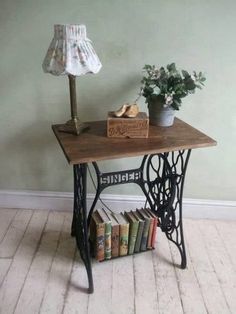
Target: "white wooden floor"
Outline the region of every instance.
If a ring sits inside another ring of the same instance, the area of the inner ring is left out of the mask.
[[[95,292],[91,295],[86,294],[87,280],[85,269],[76,252],[74,240],[70,235],[71,214],[62,212],[0,209],[0,314],[15,313],[31,314],[36,313],[101,314],[114,313],[120,314],[185,313],[210,313],[219,314],[236,312],[236,221],[232,222],[201,220],[184,220],[188,260],[188,268],[184,271],[172,265],[179,261],[179,255],[174,246],[167,241],[164,235],[159,232],[156,250],[101,263],[93,262],[93,269]]]

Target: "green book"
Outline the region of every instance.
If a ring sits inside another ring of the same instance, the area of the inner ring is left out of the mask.
[[[112,233],[111,221],[107,215],[104,209],[97,209],[98,213],[100,216],[102,220],[105,224],[105,259],[111,259],[111,231]]]
[[[135,217],[139,222],[138,232],[137,233],[137,237],[136,239],[134,251],[135,253],[140,252],[141,248],[141,242],[143,234],[144,227],[145,221],[140,215],[137,211],[132,211],[132,212]]]
[[[119,255],[119,243],[120,237],[119,239],[120,230],[120,226],[119,224],[115,218],[112,214],[112,213],[105,209],[107,215],[111,221],[111,252],[112,258],[120,256]]]
[[[145,209],[138,209],[137,211],[144,220],[144,228],[142,237],[141,241],[141,245],[140,250],[142,251],[146,251],[147,249],[147,244],[149,232],[151,218],[148,216],[144,210]]]
[[[125,215],[130,224],[129,237],[129,241],[128,254],[130,255],[134,253],[135,244],[136,242],[139,225],[139,222],[133,214],[132,212],[125,212]]]

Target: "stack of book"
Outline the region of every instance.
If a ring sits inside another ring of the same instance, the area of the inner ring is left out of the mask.
[[[129,255],[155,248],[157,226],[158,224],[158,218],[152,213],[150,209],[142,209],[116,214],[104,209],[99,209],[93,212],[90,227],[90,239],[92,246],[92,253],[98,261],[102,261],[121,256]]]

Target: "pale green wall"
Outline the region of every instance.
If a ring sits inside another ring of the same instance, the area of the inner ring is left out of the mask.
[[[0,161],[0,189],[22,189],[64,191],[72,191],[72,169],[67,164],[50,128],[51,123],[64,122],[69,116],[68,86],[66,77],[56,77],[42,72],[41,64],[53,34],[53,23],[83,23],[87,25],[88,37],[92,39],[97,52],[103,64],[101,72],[97,76],[88,75],[78,79],[78,89],[81,119],[86,120],[105,119],[107,111],[125,101],[130,101],[134,99],[139,88],[142,67],[146,63],[161,65],[174,61],[182,68],[189,70],[203,70],[207,77],[206,89],[185,99],[183,107],[178,116],[216,139],[219,143],[216,148],[193,150],[186,183],[185,197],[236,200],[236,161],[236,114],[235,103],[236,43],[235,39],[236,25],[236,0],[178,0],[148,0],[144,1],[132,0],[92,0],[88,1],[74,0],[0,0]],[[134,165],[132,160],[117,160],[107,164],[103,163],[103,168],[119,168]],[[131,194],[139,191],[133,187],[124,186],[110,192]],[[140,104],[142,109],[146,110],[143,99]]]

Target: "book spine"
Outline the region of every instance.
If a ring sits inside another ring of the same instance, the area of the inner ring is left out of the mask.
[[[144,229],[142,238],[141,243],[141,251],[145,251],[147,249],[147,245],[148,235],[150,225],[150,221],[149,219],[145,219]]]
[[[137,239],[136,239],[134,251],[135,253],[140,252],[141,248],[141,243],[144,227],[144,221],[139,221],[139,226],[137,235]]]
[[[120,225],[120,247],[119,245],[120,252],[120,256],[123,256],[128,254],[128,249],[129,233],[129,224],[123,224],[125,225]]]
[[[116,226],[112,226],[112,230],[111,243],[111,253],[113,258],[119,256],[119,225],[114,225]]]
[[[155,247],[156,240],[157,228],[157,217],[155,217],[154,220],[153,231],[152,236],[151,245],[154,250]]]
[[[99,261],[103,261],[105,257],[105,224],[103,223],[96,225],[96,259]]]
[[[107,222],[106,224],[105,222],[105,259],[111,259],[111,222]]]
[[[135,244],[137,237],[138,228],[139,222],[137,221],[135,222],[131,222],[129,238],[129,249],[128,251],[129,255],[133,254],[134,252]]]
[[[147,248],[150,249],[152,248],[152,238],[153,232],[154,222],[154,218],[151,218],[150,221],[150,223],[148,235]]]

